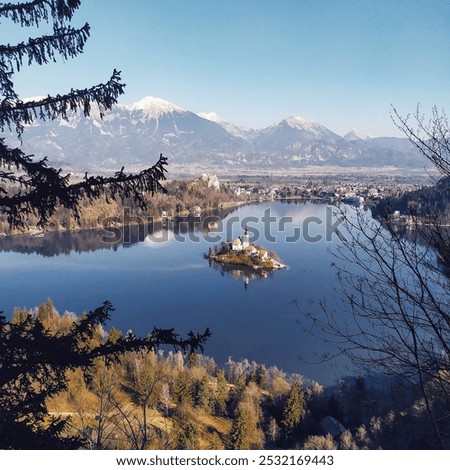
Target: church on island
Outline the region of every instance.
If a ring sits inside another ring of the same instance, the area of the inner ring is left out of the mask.
[[[248,232],[246,227],[245,229],[244,235],[235,239],[231,244],[231,250],[234,252],[240,252],[250,256],[258,256],[263,262],[269,258],[268,251],[262,248],[258,248],[254,246],[249,243],[249,237]]]
[[[243,235],[230,242],[220,244],[209,248],[208,254],[205,253],[205,258],[215,261],[224,265],[236,265],[262,271],[269,271],[286,268],[286,266],[276,259],[275,254],[270,254],[267,250],[262,247],[251,244],[249,238],[247,227],[246,227]]]

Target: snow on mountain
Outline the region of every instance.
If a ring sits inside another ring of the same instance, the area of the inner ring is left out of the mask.
[[[158,118],[166,114],[187,112],[185,110],[163,99],[150,96],[147,96],[142,99],[130,105],[123,106],[130,111],[137,111],[141,112],[148,118]]]
[[[356,131],[342,138],[321,124],[296,115],[289,117],[274,125],[258,131],[245,129],[228,122],[215,113],[193,113],[163,99],[148,96],[130,105],[117,105],[105,113],[102,120],[94,105],[90,116],[85,117],[82,112],[70,114],[68,120],[38,121],[27,127],[23,136],[23,150],[40,158],[47,156],[51,162],[74,169],[96,171],[110,171],[122,166],[136,168],[147,167],[154,163],[161,152],[168,157],[170,163],[184,164],[188,168],[192,165],[201,164],[205,170],[225,166],[263,169],[269,166],[280,168],[300,167],[308,164],[359,165],[412,165],[414,153],[407,139],[367,138],[365,134]]]
[[[135,165],[150,166],[162,152],[170,161],[180,163],[216,161],[222,163],[225,158],[231,158],[247,149],[248,143],[244,140],[229,133],[218,123],[206,120],[194,113],[183,109],[163,99],[152,97],[147,97],[129,105],[117,105],[105,112],[102,120],[93,105],[90,116],[85,117],[82,112],[69,114],[67,120],[37,121],[27,128],[23,148],[26,153],[49,157],[49,161],[66,162],[74,167],[110,170],[123,165]]]
[[[367,140],[373,138],[372,136],[360,130],[354,129],[351,130],[351,131],[346,134],[343,138],[348,141],[361,140]]]
[[[284,123],[293,128],[309,132],[314,135],[319,136],[324,132],[330,132],[325,127],[314,121],[308,120],[298,115],[294,115],[285,119],[282,123]]]
[[[28,103],[34,101],[40,101],[48,97],[41,95],[36,95],[38,96],[28,97],[27,97],[21,100],[25,103]]]
[[[255,143],[259,148],[272,150],[279,149],[283,150],[296,148],[303,143],[309,142],[321,142],[338,141],[342,138],[317,122],[307,120],[297,115],[286,118],[279,123],[269,127],[260,131],[255,139]]]
[[[215,112],[202,112],[197,114],[204,119],[218,124],[222,127],[229,133],[234,136],[245,140],[250,142],[254,136],[256,131],[242,127],[237,126],[227,121]]]
[[[218,123],[225,123],[226,121],[220,116],[217,113],[213,112],[202,112],[198,113],[199,116],[207,120]]]

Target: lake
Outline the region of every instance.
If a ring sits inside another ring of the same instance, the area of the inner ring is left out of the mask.
[[[50,298],[60,313],[68,311],[78,314],[96,307],[108,298],[116,308],[111,323],[125,333],[130,329],[137,335],[144,335],[155,326],[162,328],[175,328],[181,335],[191,330],[200,332],[209,327],[213,334],[206,344],[204,354],[213,357],[222,366],[230,356],[236,361],[243,358],[270,366],[275,365],[289,373],[298,373],[327,385],[350,372],[342,359],[333,363],[321,363],[319,357],[328,347],[304,331],[298,324],[302,317],[293,301],[297,300],[312,309],[319,309],[317,302],[323,299],[332,301],[334,288],[338,286],[335,272],[331,267],[332,257],[331,252],[340,241],[332,229],[336,221],[325,204],[295,201],[276,201],[246,206],[218,213],[202,215],[203,220],[189,218],[161,223],[148,227],[57,233],[48,233],[42,238],[23,236],[8,237],[0,240],[0,261],[1,309],[9,316],[15,306],[32,308]],[[246,226],[251,241],[275,252],[288,268],[260,276],[237,269],[225,269],[208,261],[203,255],[216,243],[233,239],[243,234]]]

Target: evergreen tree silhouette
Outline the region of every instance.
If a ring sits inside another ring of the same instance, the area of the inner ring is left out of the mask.
[[[109,80],[104,83],[85,89],[72,89],[66,93],[40,99],[22,100],[14,88],[13,75],[25,66],[34,64],[43,65],[56,60],[58,56],[65,60],[75,57],[82,52],[90,33],[90,27],[87,23],[80,28],[74,28],[69,24],[75,11],[80,6],[80,0],[36,0],[17,4],[0,4],[0,22],[11,21],[24,28],[41,26],[46,23],[52,26],[52,33],[11,45],[0,45],[0,131],[14,131],[21,140],[26,126],[38,119],[43,120],[67,119],[70,113],[78,111],[89,117],[93,104],[101,116],[117,102],[118,97],[125,92],[119,71],[114,70]],[[148,206],[145,194],[164,190],[160,182],[165,179],[167,160],[162,154],[153,166],[136,174],[127,174],[122,167],[111,177],[85,175],[81,182],[71,183],[68,175],[63,175],[61,170],[48,165],[46,156],[37,161],[17,148],[10,148],[0,137],[0,211],[7,216],[10,227],[24,227],[28,216],[36,215],[39,226],[45,226],[58,206],[71,210],[75,217],[79,217],[79,205],[82,198],[87,198],[92,201],[104,195],[111,197],[118,195],[134,200],[137,207],[144,209]]]
[[[45,401],[67,389],[67,372],[80,367],[88,374],[94,360],[102,356],[106,362],[116,361],[126,351],[156,348],[161,345],[168,345],[189,353],[201,348],[209,335],[208,329],[202,335],[191,332],[183,339],[171,329],[165,330],[155,328],[144,340],[129,333],[125,338],[115,333],[113,340],[98,341],[96,331],[109,320],[113,307],[107,300],[103,305],[74,322],[69,332],[64,334],[51,332],[44,326],[45,308],[36,319],[29,315],[17,315],[13,322],[0,315],[0,449],[64,449],[81,447],[82,441],[76,436],[70,437],[67,432],[68,419],[49,415]],[[88,23],[78,29],[70,25],[73,15],[80,5],[80,0],[31,0],[14,3],[0,3],[0,22],[11,21],[21,28],[49,26],[52,32],[12,45],[0,45],[0,132],[11,131],[22,140],[26,127],[37,119],[44,120],[65,119],[73,112],[81,112],[88,117],[94,104],[101,116],[116,103],[124,88],[119,72],[114,70],[110,79],[104,83],[85,89],[71,89],[68,93],[31,100],[22,100],[14,88],[13,75],[25,66],[34,64],[43,65],[56,60],[58,56],[65,60],[82,53],[90,31]],[[111,197],[118,195],[133,200],[136,206],[142,209],[147,207],[146,194],[164,190],[160,182],[165,179],[167,160],[161,155],[153,166],[136,174],[126,174],[123,167],[111,177],[85,175],[81,182],[71,183],[68,175],[63,175],[61,170],[48,165],[45,156],[37,161],[17,148],[10,148],[1,136],[0,141],[0,213],[5,215],[11,228],[25,227],[30,214],[37,217],[39,226],[46,226],[57,207],[67,208],[78,218],[81,199],[93,201],[102,196]]]

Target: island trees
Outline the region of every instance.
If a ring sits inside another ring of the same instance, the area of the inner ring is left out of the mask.
[[[194,350],[202,346],[209,334],[208,330],[200,336],[190,332],[185,340],[170,330],[155,329],[146,339],[139,339],[131,335],[101,342],[95,340],[96,331],[108,320],[113,308],[109,301],[75,322],[68,333],[52,333],[45,325],[45,319],[22,316],[10,322],[0,315],[0,447],[6,448],[46,449],[79,447],[81,440],[64,436],[67,420],[47,415],[46,399],[67,388],[67,371],[81,366],[87,373],[96,358],[103,357],[107,362],[116,360],[120,352],[152,348],[164,344],[185,350]],[[51,120],[68,117],[70,112],[83,112],[87,117],[93,104],[102,114],[116,103],[124,88],[119,72],[114,70],[110,79],[104,83],[85,89],[72,89],[65,93],[34,100],[22,100],[14,88],[14,74],[27,65],[44,65],[60,56],[64,59],[74,58],[82,52],[89,35],[90,28],[88,24],[76,29],[70,25],[73,15],[80,5],[80,0],[31,0],[22,2],[0,4],[0,22],[11,21],[19,28],[49,26],[49,34],[31,38],[17,44],[0,44],[0,130],[14,132],[21,140],[26,132],[26,126],[36,119]],[[166,159],[161,155],[153,166],[137,174],[126,174],[122,167],[113,177],[87,176],[80,183],[71,183],[68,175],[63,175],[61,170],[49,166],[44,155],[37,159],[23,153],[20,148],[10,148],[2,137],[0,141],[0,212],[5,215],[11,227],[25,227],[30,214],[36,216],[40,226],[45,226],[58,206],[67,208],[77,216],[80,202],[84,197],[92,201],[102,196],[113,197],[117,195],[132,199],[139,208],[146,209],[146,194],[162,191],[161,181],[165,179]]]

